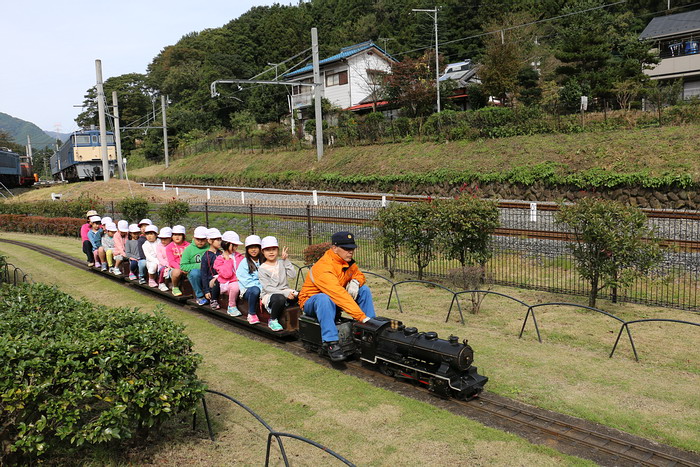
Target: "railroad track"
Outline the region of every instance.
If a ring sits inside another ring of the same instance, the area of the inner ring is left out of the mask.
[[[347,362],[340,365],[334,364],[314,353],[307,352],[299,342],[273,340],[278,345],[296,354],[328,366],[341,367],[351,374],[362,377],[382,387],[388,387],[407,396],[428,402],[457,414],[475,419],[484,424],[517,434],[536,444],[544,444],[565,453],[592,460],[602,465],[629,466],[677,466],[700,467],[700,455],[657,443],[584,420],[533,407],[486,392],[481,394],[479,398],[469,401],[439,398],[424,388],[407,384],[365,367],[358,362]],[[23,247],[84,270],[85,266],[83,261],[52,249],[24,242],[0,238],[1,242]],[[271,339],[269,335],[255,333],[255,326],[238,326],[225,321],[226,329],[235,328],[238,333],[259,338]],[[194,309],[173,298],[169,300],[162,295],[151,294],[138,287],[129,287],[146,295],[166,301],[178,308],[189,311]],[[128,287],[120,278],[113,278]],[[221,316],[211,312],[210,316]],[[220,326],[224,320],[217,320]]]
[[[174,184],[165,183],[165,188],[180,188],[184,189],[240,192],[290,196],[294,195],[311,197],[315,190],[300,190],[263,188],[219,186]],[[384,198],[388,201],[409,202],[433,200],[437,197],[418,195],[361,193],[351,192],[316,191],[317,196],[364,200],[373,200],[380,201]],[[667,219],[683,219],[700,221],[700,211],[680,211],[649,209],[641,209],[649,217]],[[531,201],[498,201],[498,207],[502,209],[514,209],[531,210]],[[550,202],[537,202],[537,209],[541,211],[559,211],[558,203]],[[164,184],[146,183],[141,183],[145,186],[162,188]]]

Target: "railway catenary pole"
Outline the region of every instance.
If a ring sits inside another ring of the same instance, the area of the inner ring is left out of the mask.
[[[124,168],[123,164],[121,143],[120,132],[120,120],[119,116],[118,103],[117,92],[113,91],[112,95],[114,120],[115,138],[119,178],[123,180],[124,178]]]
[[[102,77],[102,68],[100,59],[95,59],[96,75],[96,85],[98,106],[98,110],[100,133],[100,141],[102,160],[102,169],[104,182],[109,182],[109,167],[107,143],[105,105],[105,98]]]
[[[317,160],[320,162],[323,156],[323,130],[322,125],[323,121],[322,117],[321,98],[321,94],[323,87],[321,84],[319,59],[318,40],[318,35],[317,28],[311,28],[312,44],[312,52],[313,74],[314,83],[318,83],[314,87],[315,113],[316,134]]]
[[[165,165],[165,169],[169,168],[169,154],[167,129],[166,112],[166,100],[165,95],[161,95],[162,118],[163,126],[164,151]]]

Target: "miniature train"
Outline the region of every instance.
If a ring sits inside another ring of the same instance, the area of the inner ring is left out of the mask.
[[[70,137],[50,159],[51,172],[54,180],[69,181],[82,181],[104,179],[103,173],[100,134],[99,130],[92,129],[73,132]],[[114,175],[117,163],[116,146],[113,132],[107,132],[107,151],[109,164],[110,178]]]
[[[0,150],[0,182],[8,187],[32,186],[36,181],[30,157],[25,155],[21,155],[14,152],[7,148],[2,147]]]
[[[365,323],[338,316],[336,323],[338,328],[341,346],[345,355],[359,359],[363,365],[370,366],[386,375],[418,384],[439,396],[466,400],[478,396],[489,379],[477,373],[477,369],[473,364],[473,349],[465,340],[461,344],[456,336],[450,336],[448,340],[439,339],[436,332],[418,332],[415,327],[405,327],[402,322],[382,317],[373,318]],[[221,310],[212,310],[209,306],[197,304],[192,295],[192,289],[185,279],[181,285],[183,296],[176,297],[171,294],[128,279],[128,268],[123,264],[123,275],[117,276],[93,267],[88,269],[116,280],[128,282],[141,289],[176,302],[185,303],[199,310],[277,339],[300,340],[305,349],[327,357],[322,346],[320,326],[316,320],[302,314],[299,306],[290,306],[286,308],[279,320],[285,330],[276,333],[264,325],[271,318],[263,306],[258,313],[261,325],[251,325],[247,323],[248,305],[242,298],[237,301],[237,308],[242,312],[242,316],[234,317],[226,314],[228,304],[226,295],[220,295]]]

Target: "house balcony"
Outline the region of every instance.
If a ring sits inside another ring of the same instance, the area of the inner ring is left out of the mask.
[[[652,69],[644,70],[644,73],[652,79],[667,79],[684,78],[696,76],[700,76],[700,54],[688,54],[686,55],[680,55],[662,59],[661,62]]]

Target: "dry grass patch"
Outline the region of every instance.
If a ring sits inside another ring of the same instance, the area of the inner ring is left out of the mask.
[[[23,202],[50,201],[52,193],[62,193],[62,200],[70,201],[83,197],[90,197],[105,201],[119,201],[131,196],[139,196],[154,202],[166,202],[172,200],[174,196],[169,192],[164,192],[144,187],[139,183],[116,179],[111,179],[106,183],[102,181],[72,183],[31,190],[12,198],[9,202]],[[179,198],[187,198],[186,195]]]

